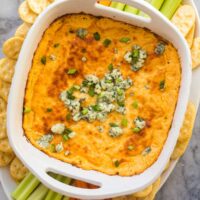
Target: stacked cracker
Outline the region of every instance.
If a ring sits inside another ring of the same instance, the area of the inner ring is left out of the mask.
[[[37,17],[53,0],[26,0],[20,5],[19,10],[19,14],[24,23],[16,30],[15,36],[6,41],[3,46],[3,52],[7,58],[0,59],[0,128],[0,166],[6,166],[10,164],[10,171],[11,175],[14,179],[18,181],[22,180],[28,171],[20,161],[14,154],[9,144],[6,131],[6,111],[7,99],[12,78],[14,71],[14,67],[16,62],[22,45],[27,33]],[[186,5],[182,5],[177,11],[172,19],[172,23],[174,23],[186,39],[191,50],[192,60],[193,62],[192,67],[193,69],[200,65],[200,38],[194,38],[195,32],[195,12],[192,6]],[[185,151],[187,147],[191,137],[195,119],[196,113],[196,109],[194,105],[190,102],[188,106],[183,125],[181,129],[177,144],[171,157],[171,160],[175,160],[182,156]],[[156,180],[156,182],[149,186],[145,189],[132,195],[115,198],[112,200],[153,200],[160,186],[161,177]],[[163,173],[167,170],[171,162],[169,161]]]

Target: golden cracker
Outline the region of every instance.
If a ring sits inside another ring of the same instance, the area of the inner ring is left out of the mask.
[[[13,159],[15,156],[15,154],[13,153],[5,153],[0,151],[0,167],[4,167],[8,165]]]
[[[142,198],[138,198],[137,200],[153,200],[155,197],[157,192],[158,192],[160,185],[160,179],[161,181],[160,176],[153,184],[151,193],[146,197]]]
[[[0,80],[0,98],[1,98],[7,102],[9,92],[10,88],[10,83]]]
[[[174,15],[171,21],[179,30],[183,35],[185,38],[186,36],[192,28],[192,27],[195,23],[195,11],[193,7],[189,5],[182,5],[184,6],[180,6]]]
[[[13,59],[17,59],[21,49],[22,43],[23,45],[23,40],[25,40],[21,37],[17,37],[15,36],[11,38],[6,41],[3,45],[3,46],[2,50],[5,55],[9,58]]]
[[[24,1],[20,6],[18,11],[19,13],[20,18],[25,22],[31,24],[33,24],[36,18],[37,18],[37,14],[32,11],[29,7],[27,1]]]
[[[27,175],[28,171],[28,170],[23,164],[16,156],[12,162],[11,161],[10,169],[10,173],[13,178],[17,181],[20,181]]]
[[[140,198],[148,196],[152,191],[153,185],[151,185],[149,186],[143,190],[135,193],[132,195],[135,197]]]
[[[0,151],[6,153],[12,153],[13,151],[9,143],[9,142],[8,138],[3,138],[5,139],[0,139]]]
[[[199,66],[200,64],[200,37],[196,38],[195,37],[191,51],[192,61],[192,67],[193,69]]]
[[[2,60],[1,58],[0,67],[0,79],[2,79],[4,81],[11,83],[14,72],[14,70],[16,62],[15,60],[7,58],[3,58]]]
[[[7,137],[6,122],[6,112],[2,112],[4,113],[0,113],[0,139],[6,138]]]
[[[195,29],[195,23],[192,28],[186,36],[185,38],[187,42],[189,47],[191,48],[193,44]]]
[[[130,195],[128,196],[124,196],[113,198],[111,199],[114,200],[137,200],[137,198]]]
[[[28,5],[31,10],[35,13],[40,14],[51,2],[47,0],[27,0]]]
[[[183,155],[187,147],[189,142],[192,135],[193,128],[195,120],[196,112],[195,106],[191,103],[189,103],[187,109],[185,116],[185,118],[182,127],[180,131],[180,134],[175,148],[171,156],[171,159],[176,159]]]
[[[17,29],[15,33],[15,37],[16,36],[20,37],[25,38],[28,32],[31,27],[31,24],[29,24],[25,22],[24,23],[20,25]]]

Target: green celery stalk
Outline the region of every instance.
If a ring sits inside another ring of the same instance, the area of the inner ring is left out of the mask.
[[[64,196],[60,194],[51,190],[49,190],[45,199],[46,200],[61,200],[63,197]],[[69,184],[71,181],[71,179],[60,175],[58,175],[54,178],[57,180],[62,182],[66,184]]]
[[[124,10],[125,4],[118,2],[112,2],[110,6],[111,7],[115,8],[119,10]]]
[[[11,194],[14,199],[21,200],[26,200],[29,195],[35,190],[35,188],[39,185],[40,181],[30,173],[29,173],[18,186],[12,194]]]
[[[124,9],[125,12],[128,12],[133,14],[137,14],[138,13],[138,9],[135,8],[131,6],[127,5],[126,5]]]
[[[146,18],[150,17],[145,13],[143,11],[139,10],[138,14],[139,16],[148,17]],[[145,0],[146,2],[151,3],[152,0]]]
[[[28,200],[43,200],[46,195],[48,191],[48,188],[43,185],[44,184],[40,184],[36,189],[27,199]]]
[[[114,2],[112,1],[110,5],[110,7],[115,8],[115,7],[117,3],[118,2]]]
[[[69,197],[66,197],[66,196],[62,199],[65,200],[69,200]]]
[[[176,11],[177,9],[180,5],[182,1],[183,0],[165,0],[165,1],[160,10],[163,15],[164,15],[169,19],[171,19]]]
[[[153,0],[149,3],[158,10],[160,9],[163,4],[165,0]]]

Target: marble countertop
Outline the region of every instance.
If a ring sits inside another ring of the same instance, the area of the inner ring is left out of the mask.
[[[200,108],[198,112],[192,139],[186,153],[184,155],[180,160],[172,174],[163,187],[159,192],[156,199],[159,200],[200,200]],[[17,10],[21,0],[0,0],[0,47],[1,47],[4,41],[8,38],[12,36],[16,28],[21,22],[17,13]],[[0,184],[0,200],[7,200],[2,189]],[[194,0],[197,6],[200,13],[200,0]],[[3,57],[1,49],[0,50],[0,58]]]

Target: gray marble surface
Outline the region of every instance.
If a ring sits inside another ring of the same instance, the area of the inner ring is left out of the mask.
[[[177,165],[175,169],[163,187],[159,192],[157,196],[157,200],[200,200],[200,109],[199,109],[196,121],[192,139],[190,143],[189,147],[186,152]],[[19,3],[19,0],[0,0],[0,47],[2,46],[3,42],[13,34],[17,26],[21,23],[18,16],[17,11]],[[0,186],[0,200],[7,200],[3,192],[1,185]],[[195,0],[196,4],[200,12],[200,0]],[[0,48],[0,58],[3,56]]]

